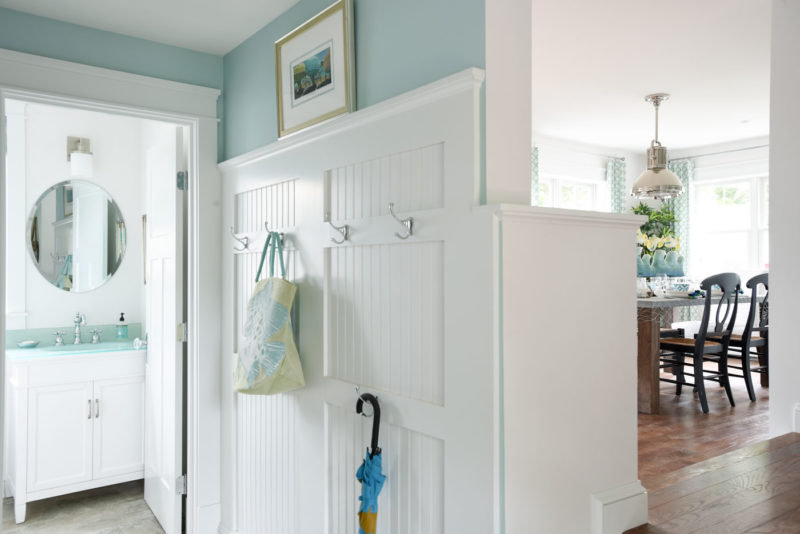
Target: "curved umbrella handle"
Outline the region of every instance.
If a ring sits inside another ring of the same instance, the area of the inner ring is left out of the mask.
[[[373,410],[373,421],[370,451],[370,456],[381,453],[381,450],[378,446],[378,442],[380,422],[380,406],[377,397],[369,393],[360,394],[356,406],[356,412],[365,416],[367,415],[363,413],[363,405],[365,401],[371,403]]]

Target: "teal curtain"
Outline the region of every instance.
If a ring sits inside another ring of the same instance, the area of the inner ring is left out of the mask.
[[[606,171],[606,179],[609,185],[611,210],[614,213],[626,213],[626,161],[622,158],[609,158],[607,162]]]
[[[689,252],[690,238],[690,187],[693,181],[694,165],[691,160],[683,159],[668,162],[668,168],[679,177],[685,190],[679,197],[667,201],[667,205],[673,208],[677,220],[675,230],[675,234],[680,238],[680,253],[684,258],[684,272],[688,276],[690,272],[690,256]],[[683,321],[694,320],[699,320],[702,307],[680,307],[679,319]]]
[[[676,160],[668,162],[668,168],[679,177],[684,187],[684,191],[679,197],[667,201],[667,205],[671,206],[674,210],[677,221],[675,231],[680,240],[680,252],[684,259],[684,270],[688,276],[690,268],[690,256],[689,252],[690,238],[690,212],[689,208],[690,196],[690,187],[693,181],[694,169],[694,163],[690,160]]]
[[[539,193],[539,158],[538,147],[534,146],[531,151],[531,205],[534,206],[538,205]]]

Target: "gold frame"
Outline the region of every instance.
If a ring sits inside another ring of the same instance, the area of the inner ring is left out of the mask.
[[[283,137],[355,109],[355,87],[353,31],[353,0],[339,0],[275,42],[276,77],[278,122],[278,138]],[[289,41],[315,27],[322,21],[341,10],[343,17],[344,71],[345,97],[345,105],[341,107],[289,128],[284,128],[282,80],[281,48]]]

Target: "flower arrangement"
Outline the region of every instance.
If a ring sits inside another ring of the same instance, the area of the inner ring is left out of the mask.
[[[640,204],[632,209],[635,214],[648,216],[648,221],[642,225],[637,233],[637,271],[639,276],[655,276],[665,274],[671,276],[683,276],[683,257],[678,253],[680,249],[680,239],[674,235],[674,225],[677,221],[672,208],[666,205],[657,210],[644,203]]]

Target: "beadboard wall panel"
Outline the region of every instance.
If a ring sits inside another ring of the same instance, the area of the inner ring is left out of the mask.
[[[329,376],[440,405],[444,404],[443,279],[443,241],[431,242],[327,248],[326,255],[325,373]]]
[[[388,477],[378,500],[378,532],[391,533],[442,534],[443,530],[444,444],[442,440],[383,421],[380,428],[383,473]],[[354,413],[352,409],[325,404],[326,444],[327,534],[358,533],[357,515],[353,511],[359,509],[361,486],[354,476],[366,452],[364,445],[369,443],[373,420]]]
[[[439,208],[443,207],[444,183],[444,142],[388,155],[332,169],[325,171],[326,189],[326,212],[333,221],[349,219],[361,219],[389,214],[388,202],[395,202],[397,210],[412,211]]]

